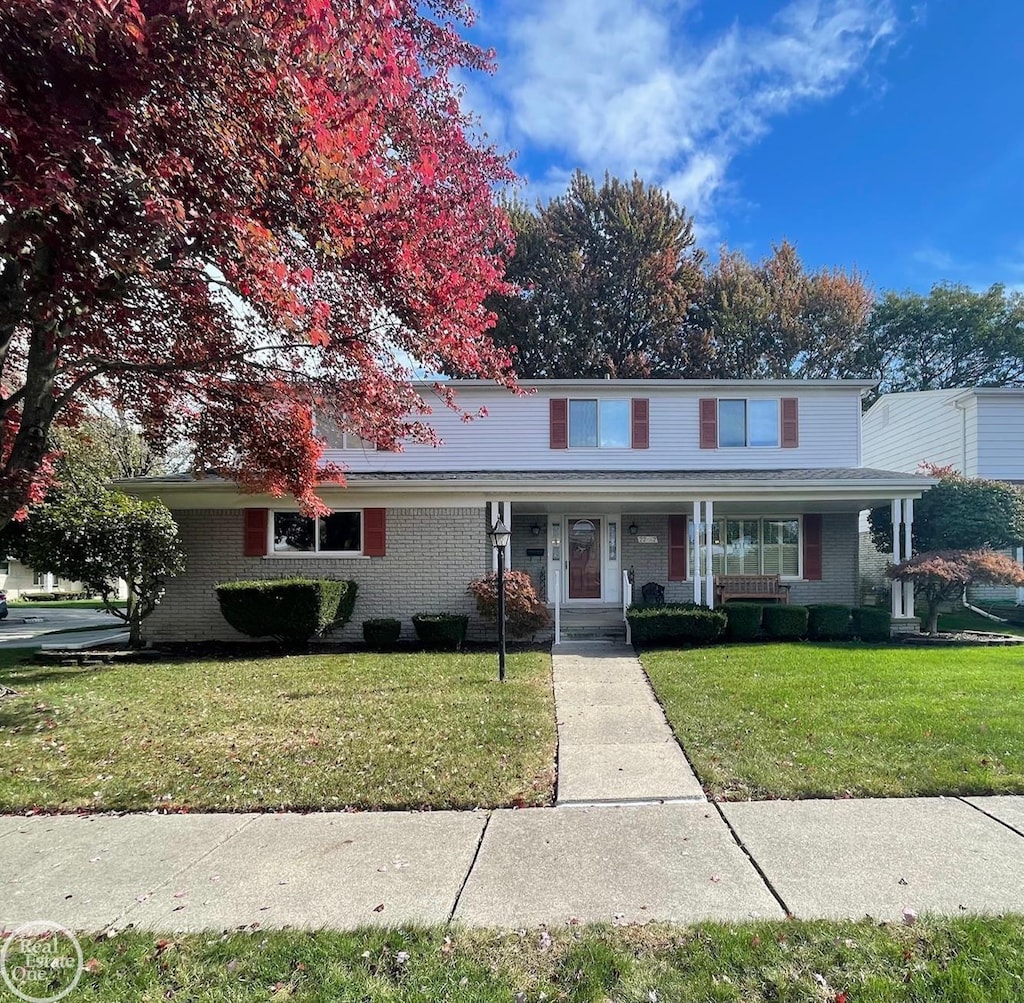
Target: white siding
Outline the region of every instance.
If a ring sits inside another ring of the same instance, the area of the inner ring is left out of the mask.
[[[880,398],[863,417],[863,433],[862,458],[865,467],[887,470],[915,472],[923,461],[945,466],[952,466],[969,474],[970,457],[965,461],[963,445],[963,413],[952,401],[962,390],[939,390],[887,395]]]
[[[990,479],[1024,480],[1024,389],[1019,393],[1000,395],[981,395],[975,398],[977,409],[977,467],[979,475]]]
[[[578,391],[566,386],[543,387],[529,397],[515,397],[503,390],[481,387],[461,387],[457,393],[460,406],[471,413],[484,406],[489,415],[468,422],[442,405],[427,420],[444,442],[439,448],[407,443],[403,453],[328,450],[325,459],[347,465],[352,471],[559,470],[696,470],[858,467],[859,461],[860,389],[848,386],[712,390],[684,385],[620,388],[610,381],[606,390],[589,387]],[[650,449],[551,449],[549,445],[549,399],[562,397],[627,399],[632,396],[650,399]],[[799,397],[799,447],[699,449],[698,399],[715,396],[761,399]]]

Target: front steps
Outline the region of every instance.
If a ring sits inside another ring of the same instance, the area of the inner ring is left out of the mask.
[[[584,641],[615,641],[621,644],[625,638],[625,624],[623,620],[621,606],[596,606],[581,608],[562,608],[560,612],[561,642]]]

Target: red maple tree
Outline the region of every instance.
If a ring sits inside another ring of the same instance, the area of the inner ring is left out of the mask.
[[[493,185],[510,177],[507,161],[474,135],[449,73],[455,68],[491,69],[491,56],[460,38],[458,25],[471,23],[472,11],[459,0],[62,0],[9,0],[0,7],[0,527],[38,495],[48,482],[47,437],[54,420],[73,423],[84,401],[106,401],[139,422],[157,445],[182,438],[195,443],[197,468],[215,467],[251,489],[293,494],[307,510],[317,510],[322,445],[313,432],[311,410],[386,448],[403,438],[431,438],[417,417],[427,406],[410,383],[410,369],[493,378],[514,387],[509,358],[490,342],[484,296],[501,289],[512,237],[505,217],[494,203]]]
[[[957,601],[971,585],[1001,585],[1024,586],[1024,569],[1007,555],[987,548],[972,550],[957,550],[935,551],[917,554],[899,564],[886,569],[888,577],[898,582],[913,582],[916,596],[926,603],[924,632],[935,634],[938,630],[937,620],[943,604]]]

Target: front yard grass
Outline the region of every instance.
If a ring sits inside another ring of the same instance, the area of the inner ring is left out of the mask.
[[[537,652],[509,655],[507,683],[498,684],[496,656],[475,654],[335,654],[199,660],[94,668],[16,665],[20,652],[0,652],[0,681],[20,694],[0,699],[0,811],[51,810],[191,810],[463,808],[549,804],[553,797],[555,730],[549,655]]]
[[[708,792],[718,799],[1000,794],[1024,792],[1024,650],[1015,647],[934,649],[805,643],[731,645],[705,649],[646,652],[641,659],[675,732]]]
[[[535,1003],[539,1001],[647,1003],[846,1001],[860,1003],[943,1000],[961,1003],[1018,1003],[1024,993],[1024,921],[1019,917],[961,919],[923,920],[911,928],[869,922],[763,922],[726,925],[599,927],[504,932],[441,928],[410,930],[366,930],[349,933],[283,931],[173,936],[127,931],[113,938],[84,938],[87,969],[72,999],[116,1003],[125,1000],[214,1000],[224,1003],[355,1000],[472,1003]]]

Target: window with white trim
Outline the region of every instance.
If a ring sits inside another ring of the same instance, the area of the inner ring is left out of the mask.
[[[597,448],[629,448],[631,444],[631,405],[629,399],[570,399],[568,403],[568,444],[570,448],[586,447]]]
[[[274,554],[307,553],[342,554],[358,554],[362,552],[362,512],[358,510],[334,512],[325,517],[314,519],[293,511],[273,511],[271,547]]]
[[[712,523],[712,570],[714,574],[777,574],[782,578],[799,579],[802,573],[801,561],[802,521],[799,517],[784,517],[760,518],[738,517],[719,520]],[[694,545],[693,520],[688,518],[688,536],[690,547]],[[705,539],[705,524],[701,523],[699,539],[703,548]],[[692,578],[692,567],[688,567],[688,576]]]
[[[723,447],[780,447],[780,403],[778,399],[718,399],[718,446]]]
[[[322,436],[325,441],[327,450],[351,450],[376,451],[377,446],[374,441],[363,439],[354,432],[343,429],[333,422],[325,418],[314,416],[314,434]]]

